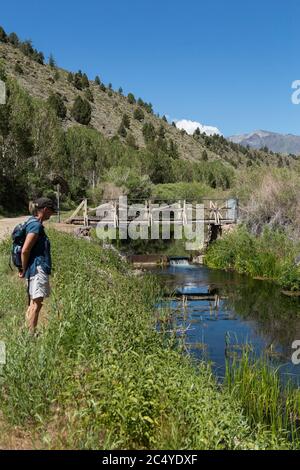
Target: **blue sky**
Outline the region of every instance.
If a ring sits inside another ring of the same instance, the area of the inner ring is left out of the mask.
[[[105,83],[111,82],[116,90],[121,85],[125,93],[132,92],[153,104],[155,111],[169,116],[171,120],[188,119],[217,127],[226,135],[237,134],[259,129],[289,133],[300,134],[300,107],[291,103],[291,83],[300,77],[299,57],[300,21],[300,0],[185,0],[113,0],[59,1],[43,2],[36,0],[16,0],[1,5],[0,14],[0,23],[8,32],[15,31],[23,39],[32,39],[34,46],[45,53],[47,58],[52,51],[59,66],[75,71],[82,68],[92,80],[97,73]]]

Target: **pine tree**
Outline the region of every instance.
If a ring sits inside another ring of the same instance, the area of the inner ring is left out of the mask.
[[[94,102],[94,98],[92,93],[90,89],[91,88],[87,88],[85,91],[85,96],[88,101],[93,102]]]
[[[74,79],[74,77],[72,73],[70,72],[69,71],[67,78],[67,79],[69,83],[73,83]]]
[[[162,139],[164,139],[165,135],[165,129],[163,125],[160,125],[158,132],[158,136]]]
[[[82,76],[82,88],[88,88],[89,86],[89,81],[87,75],[84,73]]]
[[[0,42],[6,42],[7,40],[7,35],[3,27],[0,26]]]
[[[44,64],[44,60],[45,60],[43,52],[40,51],[40,52],[36,50],[35,49],[32,55],[32,58],[38,63],[42,65]]]
[[[27,40],[23,42],[22,42],[20,46],[20,50],[22,51],[24,55],[28,56],[32,56],[34,52],[34,50],[32,46],[32,42],[31,40]]]
[[[131,93],[129,93],[127,97],[129,103],[131,104],[135,104],[136,101],[134,95]]]
[[[156,137],[156,132],[154,127],[152,123],[145,123],[143,126],[142,131],[144,138],[146,144],[147,144],[154,141]]]
[[[20,42],[18,37],[16,33],[12,32],[8,37],[8,39],[9,43],[16,47],[20,46],[19,45],[19,41]]]
[[[76,89],[77,88],[78,90],[82,90],[83,86],[82,88],[82,75],[79,72],[75,73],[75,74],[73,83]]]
[[[101,81],[99,76],[97,75],[95,78],[95,84],[99,85],[100,86],[101,85]]]
[[[170,139],[169,144],[168,153],[171,158],[175,159],[179,158],[179,154],[177,145],[176,144],[172,139]]]
[[[56,66],[56,62],[52,53],[50,53],[49,60],[49,65],[51,68],[55,68]]]
[[[77,96],[74,103],[72,108],[71,113],[74,119],[81,124],[87,125],[90,123],[91,117],[91,107],[88,101],[83,99],[79,96]]]
[[[123,90],[122,87],[119,87],[118,92],[121,96],[123,94]]]
[[[152,103],[146,103],[146,110],[151,114],[153,114],[153,108]]]

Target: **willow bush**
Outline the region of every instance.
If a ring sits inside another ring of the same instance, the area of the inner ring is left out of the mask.
[[[300,269],[297,265],[295,259],[300,250],[300,246],[292,241],[282,230],[272,230],[266,226],[260,236],[256,236],[250,233],[245,226],[239,226],[237,229],[214,242],[210,247],[205,257],[206,262],[209,267],[224,269],[233,269],[240,273],[250,274],[253,277],[261,277],[271,279],[277,282],[282,287],[294,291],[300,290]]]

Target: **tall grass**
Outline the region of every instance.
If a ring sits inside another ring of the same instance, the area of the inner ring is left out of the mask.
[[[285,289],[296,291],[300,290],[300,268],[296,265],[294,260],[300,249],[300,246],[290,240],[285,233],[279,230],[275,231],[265,228],[261,236],[253,236],[244,226],[240,226],[237,230],[226,235],[212,244],[207,253],[205,259],[208,266],[223,269],[233,269],[240,273],[245,273],[255,277],[261,277],[271,279],[275,281]]]
[[[0,245],[1,270],[0,277],[1,310],[2,314],[0,339],[7,343],[7,360],[1,385],[1,413],[6,424],[17,425],[32,432],[33,440],[32,447],[89,449],[138,448],[202,449],[277,448],[289,446],[281,436],[275,440],[269,431],[264,431],[255,425],[250,427],[239,403],[230,393],[218,388],[209,368],[204,364],[193,364],[188,356],[182,357],[174,340],[155,329],[154,303],[160,291],[152,277],[140,278],[133,277],[129,268],[114,254],[93,244],[51,231],[54,265],[52,298],[45,306],[46,318],[37,338],[32,338],[24,327],[23,311],[26,304],[26,292],[20,281],[6,267],[8,244]]]
[[[240,359],[227,360],[226,369],[225,385],[233,396],[238,398],[241,403],[247,415],[251,425],[256,423],[260,423],[270,429],[275,439],[279,435],[285,435],[291,442],[294,448],[299,448],[300,438],[300,390],[294,386],[291,382],[284,383],[279,375],[278,370],[272,368],[265,358],[254,360],[248,352],[244,352]]]

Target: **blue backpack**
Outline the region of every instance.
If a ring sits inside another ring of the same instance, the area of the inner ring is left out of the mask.
[[[12,244],[11,259],[14,266],[20,270],[22,269],[22,263],[21,256],[22,248],[24,244],[26,237],[26,228],[27,224],[30,219],[29,218],[26,222],[18,224],[14,229],[12,233]]]

